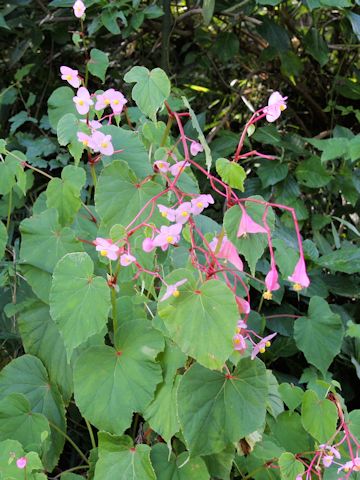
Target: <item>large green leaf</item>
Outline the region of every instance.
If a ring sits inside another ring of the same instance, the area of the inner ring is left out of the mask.
[[[154,445],[151,451],[151,459],[156,475],[157,480],[209,480],[210,476],[204,462],[200,457],[188,459],[189,454],[187,451],[182,453],[176,457],[172,451],[169,459],[169,448],[164,444],[159,443]]]
[[[23,264],[25,265],[21,265],[21,272],[28,283],[31,287],[36,296],[43,302],[49,304],[49,297],[52,278],[51,274],[41,269],[27,264]]]
[[[340,316],[333,313],[330,309],[326,301],[320,297],[315,296],[311,298],[309,305],[308,316],[299,318],[295,323],[294,330],[294,336],[297,346],[304,354],[309,363],[314,364],[324,375],[336,355],[340,352],[344,331],[343,325]]]
[[[0,443],[0,480],[24,480],[24,470],[18,468],[16,464],[16,460],[22,457],[26,457],[27,461],[26,472],[26,480],[46,480],[47,478],[45,474],[41,472],[44,468],[37,453],[33,452],[25,453],[21,444],[17,441],[8,439]]]
[[[62,171],[61,178],[54,178],[49,182],[46,190],[47,202],[48,208],[55,208],[58,212],[60,224],[65,225],[71,224],[81,206],[81,201],[80,196],[81,190],[85,183],[86,179],[86,174],[83,168],[67,165]]]
[[[109,63],[108,54],[98,49],[94,48],[90,52],[90,59],[88,63],[88,68],[90,73],[95,76],[99,78],[105,83],[105,78],[107,67],[108,69]]]
[[[141,111],[155,121],[156,119],[156,113],[170,94],[170,82],[165,72],[159,68],[156,68],[150,71],[146,67],[135,66],[124,76],[124,80],[129,83],[137,82],[136,83],[132,90],[132,97]]]
[[[142,207],[156,195],[161,192],[161,186],[152,181],[146,182],[139,186],[134,175],[125,162],[116,161],[105,167],[99,178],[96,190],[95,199],[96,209],[102,219],[103,223],[109,228],[115,224],[127,225],[138,213]],[[143,214],[139,217],[138,222],[145,218],[151,212],[151,206],[150,204]]]
[[[75,365],[74,372],[74,383],[76,403],[85,417],[98,428],[114,433],[120,434],[131,425],[132,412],[143,412],[153,398],[156,386],[162,379],[160,364],[155,361],[157,355],[163,348],[163,336],[153,328],[147,320],[133,320],[121,324],[115,336],[116,349],[106,346],[89,348],[80,355]]]
[[[37,302],[32,305],[30,309],[23,311],[18,318],[18,324],[25,351],[39,358],[43,363],[49,373],[50,379],[57,384],[67,405],[69,402],[73,391],[72,378],[72,370],[67,361],[66,352],[63,339],[57,326],[50,316],[49,307],[41,302]]]
[[[56,385],[50,381],[46,370],[39,359],[31,355],[24,355],[12,361],[0,372],[0,400],[13,393],[19,393],[24,395],[28,399],[32,411],[43,414],[49,420],[51,431],[51,448],[46,451],[43,460],[45,466],[50,472],[57,465],[59,457],[64,445],[64,436],[51,426],[53,424],[64,433],[66,429],[65,410],[62,398]]]
[[[232,443],[237,442],[243,437],[261,428],[264,424],[268,391],[265,365],[258,359],[253,360],[247,359],[241,359],[230,379],[223,373],[209,370],[195,363],[184,375],[180,383],[178,391],[178,415],[187,446],[192,456],[203,455],[220,452]]]
[[[99,443],[99,459],[96,464],[94,480],[157,480],[150,460],[150,454],[151,450],[148,445],[140,444],[135,447],[130,447],[124,442],[118,444],[107,448]]]
[[[282,480],[286,480],[295,479],[297,475],[301,475],[304,471],[304,465],[298,460],[296,458],[293,454],[288,452],[285,452],[280,455],[279,462],[281,477]]]
[[[58,215],[56,209],[50,209],[26,219],[21,224],[20,229],[22,236],[22,240],[20,252],[20,259],[22,263],[26,263],[38,268],[47,272],[52,273],[57,262],[66,254],[72,252],[79,252],[83,251],[82,244],[75,237],[73,231],[69,228],[62,228],[58,221]]]
[[[237,234],[242,214],[242,209],[238,206],[234,206],[227,211],[224,218],[224,224],[227,236],[237,248],[240,254],[244,255],[245,258],[249,265],[252,275],[254,275],[257,262],[263,254],[267,245],[267,235],[263,233],[249,234],[238,238]],[[246,202],[245,205],[248,215],[258,224],[263,225],[262,218],[266,207],[260,204],[251,202]],[[271,207],[268,211],[267,222],[270,229],[273,229],[275,217]],[[255,196],[254,199],[258,200],[262,200],[260,196]]]
[[[321,162],[320,158],[316,156],[313,156],[301,162],[296,169],[295,173],[297,178],[299,182],[309,188],[318,188],[322,187],[326,185],[330,182],[332,178],[331,174],[327,171]]]
[[[347,246],[328,254],[322,256],[316,263],[321,266],[333,271],[338,272],[343,272],[349,274],[354,274],[360,272],[360,249],[355,246]]]
[[[310,437],[304,429],[302,425],[301,418],[299,414],[295,412],[285,411],[279,415],[271,426],[271,430],[273,434],[273,437],[281,447],[295,454],[307,451],[311,449]]]
[[[3,398],[0,402],[0,441],[10,439],[19,441],[23,446],[26,451],[35,451],[41,455],[44,450],[44,440],[50,436],[50,429],[48,421],[43,414],[33,412],[30,406],[29,400],[22,394],[18,393],[13,393]]]
[[[338,418],[338,414],[336,405],[328,399],[320,399],[315,391],[307,390],[303,396],[301,413],[302,423],[306,431],[312,435],[318,442],[325,443],[330,439],[335,432]]]
[[[57,264],[54,270],[53,279],[50,294],[50,308],[51,316],[57,324],[64,341],[68,359],[70,359],[74,349],[93,335],[101,332],[107,322],[110,305],[110,290],[105,279],[93,275],[93,262],[87,253],[71,253],[63,257]]]
[[[166,278],[167,285],[173,284],[183,278],[189,279],[181,288],[181,293],[179,297],[171,297],[167,300],[158,304],[158,312],[164,323],[171,337],[184,353],[193,357],[204,366],[211,369],[221,369],[233,351],[233,337],[239,315],[233,293],[224,283],[218,280],[210,280],[200,285],[197,285],[190,271],[181,269],[173,272]],[[161,288],[160,297],[165,293],[165,287]]]

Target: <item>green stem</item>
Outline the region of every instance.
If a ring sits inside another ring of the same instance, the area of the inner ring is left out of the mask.
[[[8,232],[9,230],[11,217],[12,203],[12,190],[11,188],[9,195],[8,213],[7,218],[7,224],[6,226]]]
[[[117,331],[118,327],[117,320],[116,301],[116,292],[114,288],[111,288],[111,293],[112,313],[113,324],[114,340],[114,344],[116,348],[115,341],[115,335]]]
[[[258,309],[258,312],[260,312],[262,307],[264,298],[262,294]]]
[[[96,444],[93,432],[91,425],[87,420],[88,419],[84,418],[89,434],[91,442],[92,448],[96,449]]]
[[[168,139],[169,134],[173,121],[173,117],[169,116],[168,119],[165,131],[164,132],[161,142],[160,147],[163,147],[166,143],[167,137]]]
[[[222,242],[224,238],[225,234],[225,232],[224,228],[222,228],[220,233],[218,237],[218,241],[214,252],[215,257],[219,252],[221,248]]]
[[[71,438],[64,432],[55,424],[49,420],[49,425],[53,428],[65,438],[72,446],[77,452],[82,459],[89,465],[89,462],[86,456],[85,455]]]
[[[90,166],[90,169],[93,182],[94,189],[96,186],[97,182],[97,178],[96,174],[95,167],[92,163]]]

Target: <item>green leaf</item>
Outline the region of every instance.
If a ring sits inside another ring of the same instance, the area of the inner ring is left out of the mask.
[[[155,472],[157,480],[209,480],[210,477],[204,462],[200,457],[188,459],[190,453],[186,452],[179,453],[181,454],[176,457],[172,451],[169,457],[169,448],[164,444],[158,443],[151,448],[151,459]]]
[[[68,227],[62,228],[58,222],[58,215],[56,209],[50,209],[24,220],[21,224],[20,229],[22,236],[22,240],[20,252],[20,262],[29,264],[47,272],[52,273],[55,266],[59,259],[69,252],[79,252],[83,251],[82,244],[76,239],[72,230]]]
[[[288,164],[282,163],[275,161],[268,161],[263,163],[257,171],[257,173],[261,180],[262,186],[266,188],[275,184],[285,179],[288,173]]]
[[[259,359],[251,360],[248,358],[240,360],[230,379],[224,373],[209,370],[198,364],[193,364],[183,377],[178,388],[178,415],[186,443],[192,456],[203,455],[221,452],[230,444],[239,440],[263,426],[265,419],[267,396],[266,370],[264,365]]]
[[[263,127],[257,128],[255,132],[252,136],[252,138],[256,140],[257,142],[272,145],[276,145],[280,143],[281,141],[281,137],[279,132],[277,128],[273,125],[269,125]]]
[[[49,303],[49,298],[51,283],[52,279],[51,274],[43,270],[28,264],[23,264],[25,265],[21,265],[21,272],[28,283],[31,287],[35,295],[43,302],[47,304]]]
[[[113,225],[117,223],[125,226],[132,221],[142,207],[150,200],[162,190],[161,186],[152,181],[146,182],[139,186],[134,175],[125,162],[116,161],[104,168],[98,180],[95,196],[95,201],[96,209],[100,216],[104,225],[109,228]],[[152,209],[150,204],[137,221],[139,222],[147,217]]]
[[[23,167],[21,163],[27,160],[24,154],[19,151],[15,150],[8,153],[4,161],[0,161],[0,194],[7,195],[12,189],[17,184],[24,195],[26,192],[26,175]]]
[[[286,480],[295,479],[297,475],[301,475],[304,471],[304,467],[302,463],[296,459],[296,458],[293,454],[288,452],[285,452],[280,455],[279,462],[281,477],[282,480]]]
[[[112,449],[107,451],[99,445],[100,452],[99,459],[96,464],[94,480],[122,480],[157,480],[150,460],[150,454],[151,450],[148,445],[140,444],[135,447],[128,448],[128,446],[119,444],[116,449]]]
[[[288,383],[283,383],[279,385],[278,390],[280,394],[282,399],[287,406],[290,410],[294,410],[301,404],[304,392],[301,388]]]
[[[311,448],[310,438],[304,429],[301,422],[301,418],[299,414],[295,412],[285,411],[278,416],[276,420],[271,426],[271,430],[273,434],[272,439],[276,440],[280,446],[293,453],[296,454],[310,450]]]
[[[142,112],[154,121],[156,121],[156,113],[170,94],[170,82],[165,72],[159,68],[156,68],[150,71],[146,67],[134,66],[124,77],[125,82],[130,83],[136,83],[132,90],[132,97]]]
[[[36,452],[25,453],[25,452],[22,446],[18,441],[9,439],[2,442],[0,442],[0,478],[4,480],[24,480],[24,470],[18,468],[16,464],[16,459],[23,457],[27,458],[26,474],[28,480],[46,480],[47,476],[43,473],[40,473],[44,468],[38,455]]]
[[[30,407],[32,411],[43,414],[49,420],[51,431],[51,449],[47,450],[43,458],[44,465],[48,471],[52,471],[57,464],[64,445],[64,437],[58,431],[51,427],[51,422],[64,433],[66,429],[65,410],[61,396],[56,385],[50,381],[46,370],[39,359],[31,355],[23,355],[10,362],[0,373],[0,400],[13,393],[19,393],[24,395],[30,403]]]
[[[73,390],[72,379],[72,370],[67,361],[65,346],[57,326],[50,316],[49,307],[41,302],[36,302],[28,309],[22,312],[18,318],[18,324],[24,347],[26,353],[31,354],[39,358],[43,363],[49,373],[50,379],[57,384],[66,404],[68,404],[72,395]]]
[[[299,318],[295,323],[294,330],[294,336],[297,346],[304,354],[308,362],[317,367],[324,375],[336,355],[340,352],[344,331],[342,322],[340,316],[333,313],[324,299],[315,296],[311,298],[309,305],[308,316]]]
[[[237,163],[230,161],[225,158],[218,158],[216,161],[216,172],[220,175],[221,179],[231,187],[238,189],[243,192],[244,190],[244,182],[246,178],[246,173],[244,169]]]
[[[233,350],[233,343],[232,339],[235,331],[238,318],[238,310],[233,294],[225,284],[218,280],[209,280],[201,285],[197,285],[190,271],[180,269],[172,272],[166,279],[167,284],[172,284],[184,278],[188,278],[188,282],[181,287],[181,295],[176,298],[172,296],[167,300],[158,304],[158,312],[164,323],[171,337],[185,354],[192,356],[200,363],[210,369],[221,369]],[[160,298],[165,292],[165,287],[161,287]],[[224,322],[224,312],[228,321]],[[188,322],[189,317],[192,321]]]
[[[319,188],[325,186],[332,180],[332,176],[323,166],[319,157],[313,156],[308,159],[301,162],[296,169],[295,174],[300,184],[302,184],[309,188]]]
[[[303,396],[301,413],[302,423],[306,431],[312,435],[319,443],[325,443],[330,439],[335,432],[338,418],[338,414],[336,405],[328,399],[319,399],[317,393],[311,390],[307,390]]]
[[[204,23],[205,25],[209,25],[211,21],[214,12],[215,4],[215,0],[204,0],[203,3],[202,10],[202,14],[204,19]]]
[[[57,126],[57,135],[58,141],[61,146],[65,146],[77,139],[77,133],[79,129],[79,119],[72,113],[68,113],[59,119]]]
[[[71,224],[74,220],[77,213],[81,206],[81,201],[80,194],[86,180],[86,174],[83,168],[68,165],[62,170],[61,179],[57,178],[53,178],[48,184],[46,191],[47,201],[48,208],[56,208],[59,216],[59,222],[63,225]]]
[[[326,255],[324,255],[318,259],[316,263],[322,267],[328,268],[330,270],[336,272],[343,272],[349,274],[357,274],[360,270],[360,248],[353,246],[345,246],[340,249]]]
[[[42,439],[50,436],[50,429],[48,421],[43,414],[33,412],[31,408],[28,400],[23,394],[17,393],[13,393],[0,400],[0,441],[10,439],[19,441],[23,446],[26,451],[34,450],[41,456],[44,448]]]
[[[212,479],[213,477],[225,480],[230,480],[230,471],[231,473],[235,453],[232,445],[222,452],[202,457],[205,463]]]
[[[93,335],[100,332],[106,324],[110,307],[110,290],[105,279],[93,275],[93,262],[87,253],[71,253],[64,256],[57,264],[54,270],[53,279],[50,294],[50,308],[51,316],[57,324],[64,341],[68,359],[70,359],[74,349]]]
[[[55,130],[57,129],[57,125],[61,118],[70,113],[79,118],[79,115],[76,109],[73,99],[75,95],[74,91],[69,87],[59,87],[52,93],[48,100],[48,112],[49,120],[51,127]]]
[[[304,42],[306,51],[321,65],[319,66],[324,66],[328,62],[329,56],[329,50],[326,42],[319,32],[316,28],[311,28],[308,32],[304,38]]]
[[[163,348],[163,336],[153,328],[147,320],[133,320],[121,324],[115,336],[115,342],[117,350],[108,346],[91,347],[82,353],[75,364],[74,375],[75,398],[78,406],[83,415],[98,428],[113,433],[121,434],[124,430],[130,426],[133,412],[143,412],[152,400],[156,386],[162,378],[160,365],[155,361],[156,356]],[[95,370],[98,375],[92,375]]]
[[[0,221],[0,261],[3,257],[5,252],[6,245],[8,240],[8,238],[7,230],[4,224]]]
[[[109,63],[108,54],[100,50],[93,48],[90,52],[90,59],[88,63],[88,69],[91,74],[99,78],[105,83],[105,78],[107,67],[108,69]]]
[[[277,23],[267,17],[264,17],[262,23],[258,28],[259,33],[263,37],[268,41],[269,45],[275,48],[278,52],[282,52],[287,51],[290,47],[290,40],[287,31]]]

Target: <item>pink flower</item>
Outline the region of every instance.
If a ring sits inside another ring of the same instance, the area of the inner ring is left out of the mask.
[[[86,147],[94,148],[93,147],[92,137],[82,132],[77,132],[77,137],[78,141],[84,145]]]
[[[190,152],[192,156],[196,156],[199,153],[203,151],[203,147],[199,142],[193,141],[192,140],[190,147]]]
[[[94,242],[93,242],[96,247],[96,251],[100,252],[101,256],[105,256],[111,260],[117,260],[120,254],[120,249],[117,245],[113,243],[111,239],[106,239],[99,237],[97,237]]]
[[[97,95],[97,100],[95,106],[95,110],[104,110],[107,106],[111,106],[114,114],[119,114],[123,111],[123,107],[127,102],[127,101],[121,92],[119,92],[113,89],[108,89],[102,94]]]
[[[186,223],[186,222],[189,218],[192,212],[192,206],[190,202],[185,202],[181,204],[180,204],[178,208],[176,210],[176,222],[182,224]]]
[[[360,471],[360,457],[355,457],[353,461],[349,461],[344,464],[343,466],[338,469],[338,473],[342,470],[346,471],[344,472],[355,471]]]
[[[270,340],[278,334],[276,333],[274,333],[270,335],[265,337],[254,347],[251,356],[252,361],[258,354],[259,353],[264,353],[266,348],[266,347],[270,347],[271,343]]]
[[[92,130],[96,130],[102,127],[102,125],[99,121],[93,120],[89,122],[90,127]]]
[[[79,88],[80,84],[81,84],[80,80],[78,76],[78,70],[75,70],[70,68],[66,66],[61,66],[60,69],[61,74],[61,78],[62,80],[66,80],[69,84],[75,88]]]
[[[200,214],[203,210],[209,206],[209,204],[214,204],[214,200],[211,194],[203,194],[191,200],[192,210],[192,214],[196,215]]]
[[[26,467],[27,463],[27,458],[25,457],[20,457],[16,462],[17,467],[20,469],[24,469]]]
[[[286,109],[286,101],[288,97],[283,97],[279,92],[275,91],[270,95],[268,102],[268,106],[263,109],[264,113],[266,113],[266,120],[269,122],[273,122],[277,120],[280,116],[282,111]]]
[[[146,252],[148,253],[155,249],[156,247],[154,244],[153,239],[147,237],[143,240],[142,245],[142,249]]]
[[[342,458],[340,453],[335,447],[327,445],[328,444],[321,444],[320,446],[319,444],[319,449],[325,453],[327,452],[328,455],[334,456],[338,459]]]
[[[241,352],[241,353],[245,351],[247,347],[247,345],[244,337],[240,334],[236,334],[233,338],[234,345],[234,349]]]
[[[122,254],[120,257],[120,264],[123,266],[127,266],[136,261],[136,258],[130,254]]]
[[[93,106],[93,101],[91,100],[90,95],[88,91],[85,87],[80,87],[77,92],[77,96],[73,97],[73,101],[75,102],[76,108],[79,113],[83,115],[88,113],[89,112],[89,108],[92,104]]]
[[[112,138],[111,135],[106,135],[101,132],[97,131],[95,131],[92,136],[92,140],[93,146],[94,151],[99,152],[105,155],[109,156],[113,154],[114,150],[113,146],[111,142]]]
[[[307,275],[306,270],[305,262],[303,257],[301,256],[298,262],[295,267],[294,271],[292,275],[288,277],[288,280],[294,283],[293,287],[295,291],[300,291],[304,288],[306,288],[310,285],[310,281]]]
[[[190,163],[185,161],[180,161],[171,166],[169,170],[170,170],[170,172],[173,176],[177,176],[181,169],[183,171],[186,167],[190,166]]]
[[[166,226],[161,226],[159,234],[155,237],[153,241],[153,245],[157,247],[161,247],[165,251],[171,243],[173,245],[179,242],[182,225],[180,224],[176,224],[168,227]]]
[[[242,211],[242,215],[237,234],[237,237],[246,236],[247,234],[254,233],[267,233],[266,229],[252,220],[252,219],[246,212],[245,208],[241,207]]]
[[[247,315],[249,314],[251,309],[248,301],[242,298],[237,296],[236,299],[236,300],[238,307],[240,313],[243,314]]]
[[[74,14],[77,18],[81,18],[84,15],[86,8],[82,0],[76,0],[73,6]]]
[[[154,162],[154,166],[160,171],[164,173],[165,173],[169,170],[170,164],[168,162],[161,160]]]
[[[182,285],[187,282],[187,279],[183,279],[171,285],[167,285],[167,288],[165,293],[161,298],[159,301],[162,302],[169,298],[171,296],[178,297],[180,294],[178,287]]]
[[[225,235],[222,240],[221,245],[219,251],[214,255],[218,258],[221,258],[229,262],[236,267],[239,271],[243,271],[243,264],[238,254],[236,247],[228,240]],[[212,241],[208,244],[214,253],[218,244],[218,238],[214,237]]]
[[[302,476],[303,477],[300,473],[299,475],[297,475],[295,480],[302,480]]]
[[[325,468],[326,466],[326,468],[330,467],[333,462],[334,457],[331,455],[324,455],[322,458],[322,462]]]
[[[158,207],[160,212],[162,216],[172,222],[173,221],[175,221],[176,213],[176,211],[161,204],[159,204]]]
[[[278,282],[278,273],[275,265],[272,265],[270,270],[266,276],[265,279],[266,290],[263,295],[265,299],[270,300],[272,299],[272,293],[270,292],[278,290],[280,286]]]

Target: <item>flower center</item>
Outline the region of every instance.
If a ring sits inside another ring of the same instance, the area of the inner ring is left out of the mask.
[[[104,143],[101,143],[101,147],[104,148],[106,148],[110,145],[106,142],[102,142]]]
[[[84,102],[81,98],[79,101],[78,99],[78,104],[81,106],[85,105],[84,104]]]
[[[185,217],[189,215],[189,213],[185,211],[183,211],[182,213],[181,211],[181,216]]]
[[[101,256],[106,256],[107,254],[107,250],[101,250],[100,252]]]
[[[265,344],[265,345],[267,348],[271,346],[271,342],[269,341],[268,340]]]
[[[196,204],[198,208],[202,208],[203,207],[203,203],[201,202],[199,202]]]
[[[116,105],[120,104],[119,103],[119,100],[115,100],[112,102]]]
[[[268,290],[263,293],[263,298],[267,300],[272,300],[272,295],[271,291]]]
[[[166,213],[168,212],[164,211],[160,213],[162,214],[161,215],[166,218],[168,214]]]
[[[169,243],[172,243],[174,241],[174,237],[170,235],[166,237],[166,241]]]
[[[280,110],[283,111],[287,108],[286,107],[283,103],[281,106],[280,104]]]
[[[176,289],[172,294],[173,296],[177,298],[177,296],[178,298],[180,294],[179,290]]]
[[[105,105],[109,105],[110,104],[110,100],[109,99],[105,99],[104,102]]]
[[[68,76],[67,74],[65,78],[67,79],[65,80],[71,80],[72,79],[72,75],[68,74]]]
[[[293,285],[293,289],[297,292],[299,292],[303,289],[302,285],[298,284],[300,283],[296,283]]]
[[[264,353],[266,351],[265,347],[263,347],[259,349],[259,351],[260,353]]]

